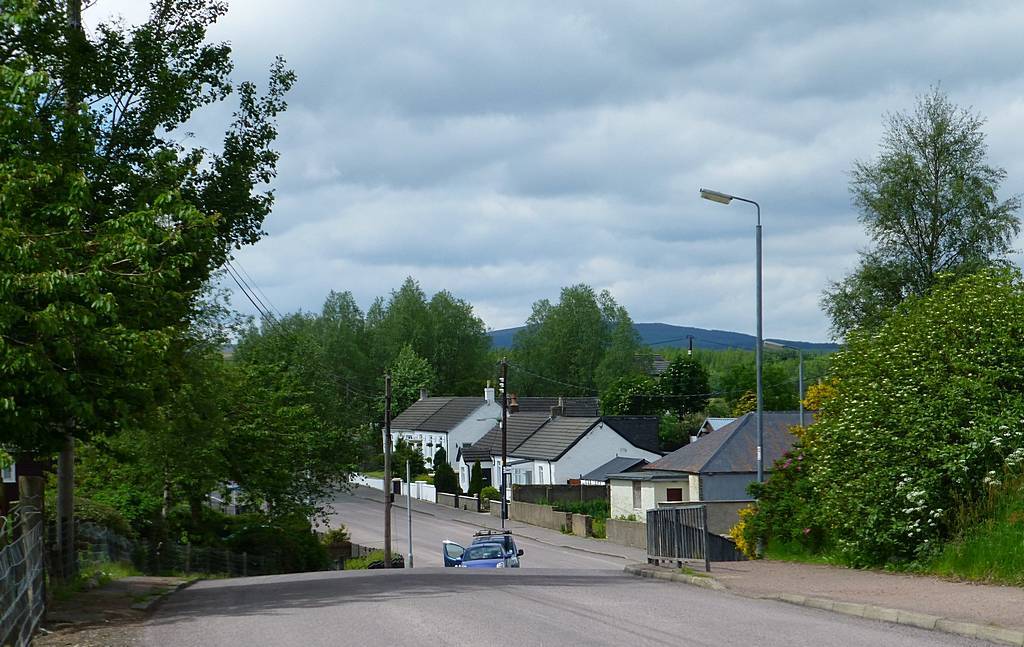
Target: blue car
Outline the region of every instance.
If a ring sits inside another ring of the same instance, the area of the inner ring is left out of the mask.
[[[443,551],[444,567],[477,568],[508,568],[510,556],[501,544],[496,542],[476,543],[467,548],[450,541],[446,540],[442,543]]]

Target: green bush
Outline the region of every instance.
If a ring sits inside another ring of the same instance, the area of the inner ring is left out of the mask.
[[[251,519],[247,522],[243,522],[225,541],[225,546],[235,553],[246,553],[263,557],[275,564],[281,572],[300,572],[326,569],[329,563],[327,550],[318,539],[306,518],[301,515],[291,515],[281,518],[256,522]]]
[[[798,477],[784,469],[759,491],[765,504],[750,524],[770,539],[822,547],[846,564],[861,565],[928,563],[957,530],[957,506],[975,507],[983,502],[988,489],[1004,470],[1024,462],[1024,316],[1024,288],[1018,270],[992,269],[936,286],[926,297],[907,299],[878,330],[849,333],[844,349],[832,357],[835,395],[823,403],[816,422],[803,437],[807,475]]]
[[[335,560],[348,556],[351,547],[350,536],[344,526],[340,526],[342,527],[329,530],[320,537],[320,542],[324,547],[330,559]]]
[[[486,500],[500,501],[501,496],[500,491],[496,488],[492,486],[485,486],[481,491],[481,499]]]
[[[135,534],[130,524],[118,510],[110,505],[97,501],[80,497],[75,497],[74,504],[74,515],[79,523],[90,523],[95,524],[123,537],[132,538]],[[56,501],[48,491],[44,507],[44,513],[48,522],[53,523],[56,518]]]
[[[750,488],[751,495],[758,501],[754,513],[743,517],[742,536],[737,542],[747,546],[755,546],[760,539],[766,544],[795,544],[807,551],[821,550],[824,536],[816,518],[816,496],[809,477],[812,455],[799,444],[775,463],[765,484],[752,484]]]

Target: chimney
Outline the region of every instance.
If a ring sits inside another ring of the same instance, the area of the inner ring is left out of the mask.
[[[426,400],[429,396],[429,391],[425,388],[421,388],[420,391],[420,400]]]
[[[516,394],[510,392],[509,396],[508,409],[508,414],[517,413],[519,409],[519,405]]]
[[[559,416],[564,416],[565,412],[564,399],[560,396],[558,399],[558,404],[550,408],[550,418],[553,419]]]
[[[489,380],[485,389],[484,390],[484,398],[486,403],[493,404],[495,401],[495,388],[491,387],[491,383]]]

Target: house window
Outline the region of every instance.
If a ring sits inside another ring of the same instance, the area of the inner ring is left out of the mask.
[[[15,472],[15,467],[13,463],[9,465],[4,467],[0,467],[0,476],[1,474],[0,480],[5,483],[13,483],[16,481]]]
[[[543,466],[537,466],[537,484],[544,484],[544,471]]]
[[[667,502],[683,502],[682,488],[667,488],[666,492]]]
[[[642,509],[642,483],[639,481],[633,481],[632,484],[633,506],[634,509]]]

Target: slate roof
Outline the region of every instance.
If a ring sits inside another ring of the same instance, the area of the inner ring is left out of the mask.
[[[603,416],[602,420],[635,447],[660,454],[659,447],[659,420],[657,416]]]
[[[587,474],[583,475],[581,480],[606,482],[610,474],[616,474],[633,470],[648,464],[647,460],[642,458],[626,457],[617,457],[593,470]]]
[[[411,430],[433,432],[448,432],[462,422],[486,402],[482,397],[472,396],[465,397],[430,397],[416,401],[407,409],[398,416],[392,420],[392,429]]]
[[[571,447],[575,444],[580,437],[600,422],[601,418],[590,416],[581,417],[562,416],[552,419],[513,451],[508,452],[518,457],[527,457],[531,459],[553,461],[558,459]]]
[[[642,468],[648,470],[671,471],[698,474],[725,473],[756,473],[756,414],[752,412],[717,430]],[[788,428],[799,424],[799,414],[795,412],[764,412],[764,464],[767,471],[790,448],[796,440]],[[813,424],[813,413],[807,412],[811,419]]]
[[[597,397],[580,397],[578,398],[562,398],[565,409],[564,415],[572,417],[599,416],[599,405]],[[543,413],[549,415],[551,408],[558,405],[559,397],[517,397],[519,408],[518,413]]]
[[[608,475],[607,480],[649,481],[676,481],[686,479],[686,475],[679,472],[653,469],[649,469],[649,465],[635,471]]]
[[[508,424],[506,444],[509,454],[547,422],[549,418],[547,414],[529,414],[517,413],[508,417]],[[501,432],[500,422],[472,445],[460,449],[461,455],[466,462],[471,462],[477,460],[486,461],[493,455],[501,455]]]

